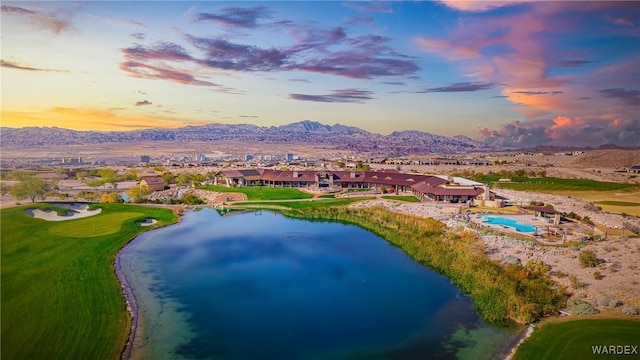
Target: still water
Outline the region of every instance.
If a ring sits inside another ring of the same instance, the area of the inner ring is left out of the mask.
[[[220,216],[215,210],[204,210],[186,213],[179,224],[142,234],[122,250],[117,260],[135,296],[140,322],[132,357],[146,359],[417,359],[495,358],[517,335],[518,330],[489,326],[479,318],[470,300],[444,277],[419,264],[378,236],[352,225],[291,219],[272,212],[245,213]]]

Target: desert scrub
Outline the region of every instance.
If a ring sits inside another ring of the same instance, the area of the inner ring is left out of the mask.
[[[598,304],[605,307],[618,307],[622,305],[621,301],[609,295],[604,295],[598,299]]]
[[[330,208],[285,211],[285,215],[310,219],[338,221],[355,224],[384,238],[392,244],[400,248],[415,260],[448,277],[465,293],[471,297],[480,315],[489,322],[497,322],[512,321],[523,324],[532,322],[546,315],[554,314],[564,305],[565,295],[564,289],[560,288],[545,274],[531,274],[524,266],[513,264],[503,267],[487,258],[483,252],[484,243],[471,232],[448,232],[444,230],[444,225],[435,220],[399,214],[380,208],[356,208],[334,207]]]
[[[578,257],[580,265],[583,267],[594,267],[598,265],[598,260],[596,255],[594,251],[590,250],[583,250]]]
[[[574,289],[576,290],[582,287],[582,284],[575,275],[570,275],[569,278],[570,286]]]
[[[593,275],[594,275],[594,279],[597,280],[602,280],[604,278],[604,274],[603,276],[599,271],[595,271]]]
[[[534,276],[537,276],[549,273],[550,269],[552,268],[541,260],[537,259],[534,258],[529,260],[526,265],[527,270]]]
[[[622,312],[628,315],[638,315],[638,311],[633,308],[629,307],[626,307],[622,309]]]
[[[592,304],[586,301],[574,298],[567,301],[567,307],[571,312],[573,314],[595,314],[599,312]]]

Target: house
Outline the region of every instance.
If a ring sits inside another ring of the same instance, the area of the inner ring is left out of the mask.
[[[455,203],[478,199],[483,195],[482,199],[489,200],[488,188],[483,184],[466,179],[455,177],[440,177],[431,175],[411,174],[401,173],[394,170],[368,171],[289,171],[261,168],[263,169],[235,170],[228,170],[221,173],[229,187],[238,186],[257,186],[307,188],[311,189],[330,188],[336,191],[347,189],[376,189],[382,192],[399,194],[401,193],[412,194],[421,200],[442,201]]]
[[[623,170],[629,173],[640,173],[640,165],[636,165],[628,168],[626,168]]]
[[[163,178],[159,175],[148,175],[144,176],[141,176],[140,184],[142,185],[146,185],[151,191],[159,191],[164,190],[165,187],[165,183]]]
[[[488,198],[490,194],[486,185],[469,180],[455,177],[451,177],[445,178],[431,175],[428,179],[411,186],[412,192],[417,198],[423,201],[427,200],[448,202],[455,203],[465,203],[471,200],[480,199],[482,194],[482,198]]]

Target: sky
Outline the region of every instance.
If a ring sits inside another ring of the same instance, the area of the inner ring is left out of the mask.
[[[6,127],[49,126],[79,130],[126,130],[219,123],[276,126],[304,120],[348,125],[383,134],[404,130],[418,130],[446,136],[462,135],[504,146],[599,146],[605,144],[640,147],[640,2],[554,1],[433,1],[378,2],[318,1],[199,2],[179,1],[1,2],[1,126]]]

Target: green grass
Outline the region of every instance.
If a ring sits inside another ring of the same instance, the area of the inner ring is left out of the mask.
[[[198,188],[217,192],[229,193],[231,192],[242,193],[246,195],[248,200],[277,200],[300,199],[312,198],[313,195],[302,192],[294,188],[273,188],[264,186],[250,187],[239,187],[231,188],[220,186],[209,185],[207,186],[198,186]]]
[[[549,177],[539,178],[518,177],[512,179],[513,183],[496,183],[495,185],[501,188],[505,188],[522,191],[613,191],[632,191],[640,189],[640,185],[636,184],[630,184],[598,181],[586,179],[565,179]]]
[[[628,356],[598,355],[593,353],[592,346],[605,345],[627,345],[640,346],[640,321],[605,319],[591,319],[587,320],[577,320],[559,323],[550,323],[535,331],[529,339],[519,347],[514,358],[516,360],[572,359],[598,359],[637,358],[638,355]]]
[[[621,206],[640,206],[640,203],[633,202],[617,201],[597,201],[596,204],[604,205]]]
[[[325,195],[320,195],[319,198],[331,198],[331,199],[335,198],[335,194],[327,194]]]
[[[304,201],[290,201],[268,202],[247,202],[236,205],[249,208],[262,208],[285,209],[293,209],[300,210],[321,208],[339,206],[344,206],[359,201],[375,199],[375,197],[360,197],[358,198],[346,198],[322,200]]]
[[[420,200],[414,196],[381,196],[382,199],[393,200],[403,201],[408,202],[420,202]]]
[[[55,211],[58,216],[66,216],[76,212],[76,211],[68,208],[52,205],[54,204],[44,203],[33,203],[29,208],[35,209],[39,209],[45,211]]]
[[[1,315],[2,359],[117,359],[126,343],[131,324],[119,284],[114,273],[113,263],[120,248],[141,231],[175,222],[177,218],[167,209],[119,204],[100,204],[101,213],[91,217],[55,222],[32,218],[25,214],[24,209],[42,206],[35,204],[1,210]],[[158,219],[158,225],[143,228],[135,223],[148,218]]]

